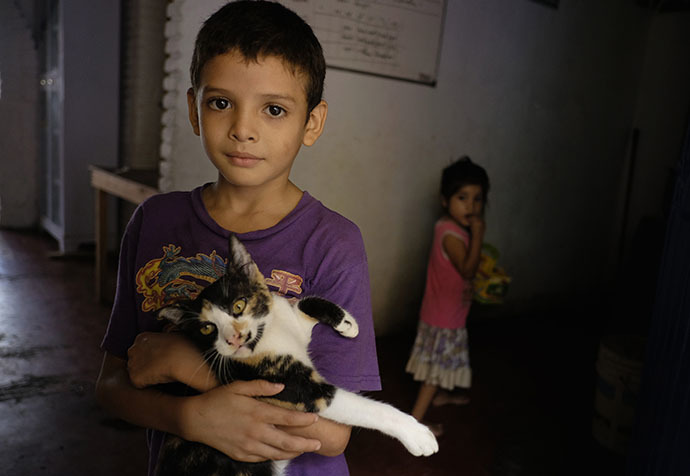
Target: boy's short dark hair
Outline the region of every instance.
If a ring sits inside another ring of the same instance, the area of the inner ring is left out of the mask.
[[[467,156],[463,156],[443,170],[441,182],[441,193],[442,197],[448,200],[462,187],[466,185],[479,185],[482,189],[482,198],[486,204],[490,185],[488,175],[483,167],[476,164]]]
[[[277,3],[260,0],[242,0],[227,3],[205,21],[197,36],[190,69],[191,80],[194,91],[198,91],[202,69],[207,62],[217,56],[235,50],[239,51],[247,60],[255,61],[262,56],[275,56],[284,61],[286,65],[292,68],[295,74],[302,73],[307,77],[306,91],[308,111],[312,110],[322,100],[326,66],[321,45],[308,24],[293,11]]]

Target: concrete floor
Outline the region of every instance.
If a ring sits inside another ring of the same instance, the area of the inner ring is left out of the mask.
[[[93,300],[94,274],[90,257],[50,257],[57,247],[51,239],[40,233],[0,230],[0,431],[0,475],[145,475],[146,445],[143,431],[108,416],[96,405],[92,390],[101,360],[100,341],[107,324],[109,309]],[[617,476],[623,474],[623,458],[597,445],[591,437],[594,367],[598,337],[580,328],[555,325],[554,320],[514,319],[509,321],[481,320],[469,324],[474,383],[471,392],[472,403],[464,407],[440,407],[431,409],[428,420],[444,422],[447,433],[440,439],[440,453],[429,458],[413,458],[398,442],[372,431],[355,429],[347,454],[352,476],[394,475],[545,476],[578,474]],[[377,339],[384,390],[372,396],[409,411],[418,386],[402,370],[414,335],[407,333]],[[580,322],[563,318],[559,322]]]

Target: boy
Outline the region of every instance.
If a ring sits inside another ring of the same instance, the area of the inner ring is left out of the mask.
[[[360,336],[346,340],[324,326],[316,325],[310,349],[316,367],[331,383],[353,391],[380,390],[371,313],[367,264],[361,234],[354,224],[331,211],[289,181],[289,171],[302,144],[311,146],[322,133],[328,106],[321,98],[326,67],[321,48],[310,27],[298,16],[279,4],[261,1],[243,1],[226,4],[204,23],[197,37],[191,68],[192,87],[188,92],[189,117],[193,129],[218,172],[218,180],[189,192],[175,192],[153,197],[138,208],[129,223],[122,242],[117,290],[110,323],[102,345],[106,353],[95,392],[102,405],[123,419],[147,428],[150,451],[149,474],[154,470],[164,431],[209,445],[240,461],[296,458],[288,468],[291,475],[348,475],[343,452],[350,437],[350,428],[313,415],[275,407],[250,397],[276,395],[282,387],[262,381],[236,382],[219,388],[195,347],[176,335],[161,333],[154,311],[179,299],[191,298],[223,273],[229,233],[233,231],[244,244],[263,273],[270,288],[289,297],[318,295],[340,304],[359,320]],[[150,385],[179,380],[204,393],[193,397],[174,397],[155,390]]]

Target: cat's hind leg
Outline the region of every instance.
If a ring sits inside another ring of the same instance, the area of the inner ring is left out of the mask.
[[[297,304],[299,310],[308,316],[322,323],[330,326],[345,337],[352,338],[356,337],[359,332],[357,323],[353,316],[336,304],[322,298],[316,297],[307,297],[300,300]]]

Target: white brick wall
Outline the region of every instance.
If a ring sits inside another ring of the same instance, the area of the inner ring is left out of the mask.
[[[204,20],[223,4],[226,0],[207,0],[201,1],[175,0],[168,5],[168,21],[165,28],[166,45],[165,49],[167,56],[164,68],[166,75],[163,84],[164,93],[163,100],[162,130],[160,154],[162,159],[160,166],[160,187],[163,191],[187,189],[205,182],[215,180],[217,172],[205,155],[189,124],[187,110],[186,91],[191,85],[189,77],[189,67],[196,35]]]

